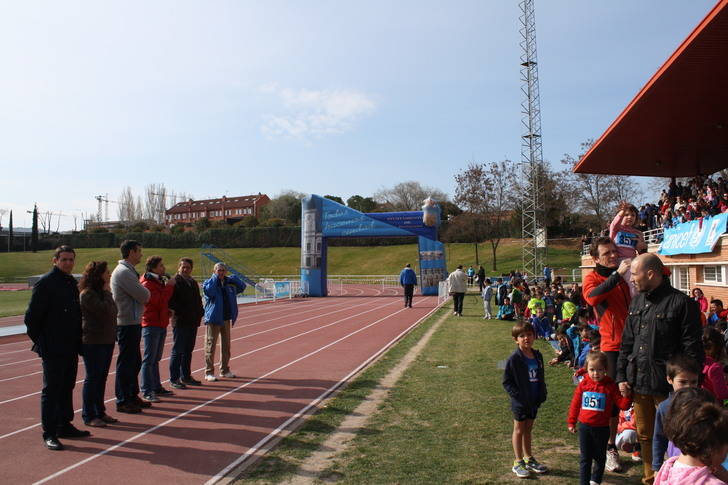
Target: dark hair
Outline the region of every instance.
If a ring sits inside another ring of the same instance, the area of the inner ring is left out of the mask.
[[[608,237],[603,236],[596,239],[592,244],[590,248],[590,254],[594,261],[599,257],[599,253],[598,248],[601,245],[615,245],[614,241]]]
[[[717,362],[721,361],[725,355],[725,342],[723,336],[716,328],[710,327],[705,327],[702,336],[702,342],[705,350],[705,354],[713,358]]]
[[[488,278],[487,277],[484,281],[485,284],[486,282],[489,286],[491,284],[491,280]]]
[[[84,271],[79,283],[79,290],[82,291],[87,289],[102,292],[105,283],[102,276],[106,271],[108,266],[106,261],[91,261],[85,266]]]
[[[129,257],[130,252],[136,250],[136,248],[141,246],[141,243],[135,240],[124,240],[120,246],[121,255],[124,260]]]
[[[590,329],[588,336],[589,340],[590,346],[593,350],[594,347],[600,346],[601,342],[601,336],[598,330],[594,329]]]
[[[158,256],[151,256],[146,260],[146,264],[145,268],[146,272],[152,272],[155,267],[162,261],[162,257]]]
[[[535,336],[536,335],[535,330],[533,326],[530,322],[519,322],[512,327],[512,338],[516,338],[523,333],[530,333]]]
[[[585,368],[588,368],[588,364],[591,362],[595,362],[600,364],[606,369],[608,366],[608,362],[607,355],[601,351],[595,350],[591,350],[587,355],[585,361]]]
[[[721,305],[719,306],[723,307],[723,303],[722,300],[716,299],[712,299],[710,303],[712,304]]]
[[[192,259],[187,257],[182,257],[184,258],[180,258],[179,262],[180,266],[182,263],[186,263],[190,265],[191,267],[195,266],[193,265],[193,261]]]
[[[688,387],[680,389],[674,393],[664,425],[665,435],[686,455],[697,458],[705,465],[710,465],[711,455],[728,443],[728,411],[718,404],[711,393],[705,389]]]
[[[62,245],[58,247],[57,247],[54,252],[54,258],[57,259],[59,258],[61,253],[67,252],[71,253],[75,255],[76,254],[74,249],[69,245]]]
[[[702,372],[702,367],[696,360],[689,358],[683,354],[674,354],[667,362],[666,367],[667,375],[670,379],[674,379],[679,373],[685,372],[700,376]]]

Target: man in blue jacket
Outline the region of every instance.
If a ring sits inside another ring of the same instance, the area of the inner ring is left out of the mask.
[[[404,289],[404,307],[407,308],[407,307],[411,308],[412,304],[414,288],[417,284],[417,277],[415,271],[411,267],[411,266],[408,262],[403,269],[400,274],[400,284]]]
[[[226,276],[227,268],[223,263],[217,263],[214,267],[213,275],[203,283],[203,291],[206,298],[204,319],[206,326],[205,360],[206,364],[205,380],[212,382],[217,380],[214,374],[214,355],[218,337],[221,341],[221,365],[220,372],[223,377],[230,378],[237,377],[229,369],[230,352],[230,335],[231,327],[236,321],[238,313],[236,295],[243,292],[246,286],[240,279],[234,276]]]

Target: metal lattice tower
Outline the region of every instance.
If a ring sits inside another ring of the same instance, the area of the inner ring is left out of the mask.
[[[540,102],[538,78],[534,0],[522,0],[520,4],[522,12],[520,19],[521,26],[520,31],[522,38],[520,45],[522,49],[521,62],[521,89],[523,94],[522,109],[521,159],[523,171],[523,180],[527,182],[523,196],[522,209],[523,269],[530,274],[539,276],[545,263],[546,245],[546,237],[544,221],[543,188],[540,180],[543,172]]]

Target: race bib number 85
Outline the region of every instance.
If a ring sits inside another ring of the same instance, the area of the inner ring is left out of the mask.
[[[584,392],[582,398],[582,409],[590,410],[595,411],[604,411],[606,404],[606,396],[604,393],[590,392]]]

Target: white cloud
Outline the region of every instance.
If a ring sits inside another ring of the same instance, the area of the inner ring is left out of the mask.
[[[281,88],[276,84],[267,84],[260,87],[261,92],[274,95],[279,99],[286,111],[285,113],[265,115],[261,130],[268,138],[286,137],[299,138],[320,137],[328,135],[340,134],[351,130],[357,120],[374,112],[377,105],[370,95],[354,90],[317,90]]]

